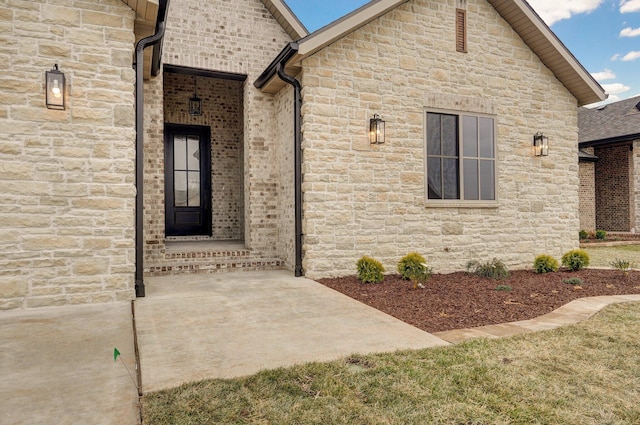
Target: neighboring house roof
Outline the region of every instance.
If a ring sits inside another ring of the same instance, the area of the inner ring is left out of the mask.
[[[308,35],[308,31],[305,26],[301,23],[293,12],[289,8],[283,0],[261,0],[262,2],[282,27],[293,40],[297,40]]]
[[[579,106],[604,100],[606,96],[602,88],[569,51],[542,20],[524,0],[487,0],[514,29],[532,50],[577,99]],[[363,26],[409,0],[373,0],[353,12],[286,47],[277,59],[285,59],[285,69],[289,75],[296,75],[301,68],[300,61]],[[277,92],[285,85],[275,74],[273,70],[279,64],[274,61],[261,76],[256,84],[266,92]],[[290,50],[286,55],[284,50]]]
[[[640,96],[638,96],[592,109],[583,107],[578,109],[579,142],[581,147],[620,142],[631,140],[640,139]]]

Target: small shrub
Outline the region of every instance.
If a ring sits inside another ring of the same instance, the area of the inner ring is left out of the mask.
[[[616,258],[616,259],[611,262],[610,263],[611,266],[616,269],[626,274],[630,270],[633,265],[629,260]]]
[[[433,272],[432,268],[427,266],[425,258],[421,255],[415,252],[413,252],[404,256],[398,263],[397,268],[398,272],[404,280],[412,280],[414,289],[417,288],[419,283],[425,283],[431,276]]]
[[[606,237],[606,233],[608,233],[604,230],[596,230],[595,235],[596,239],[600,240],[604,240]]]
[[[569,251],[562,256],[561,260],[563,265],[573,271],[581,270],[589,265],[590,260],[589,256],[586,251],[579,249]]]
[[[508,269],[504,263],[495,257],[493,260],[482,263],[473,260],[468,262],[466,266],[467,272],[483,278],[490,278],[496,280],[502,280],[509,277],[509,273]]]
[[[499,285],[496,287],[496,291],[511,291],[512,289],[512,287],[508,285]]]
[[[358,279],[365,283],[381,283],[384,278],[383,274],[385,270],[382,264],[378,261],[368,256],[364,256],[356,263],[357,267],[357,273]]]
[[[587,231],[583,230],[580,230],[579,233],[579,237],[581,240],[588,239],[589,235]]]
[[[397,270],[403,280],[410,280],[413,273],[417,270],[423,269],[426,262],[425,258],[421,255],[415,252],[411,252],[403,257],[397,264]]]
[[[551,256],[543,254],[536,256],[534,263],[534,271],[537,273],[542,273],[555,272],[559,269],[559,264],[557,260]]]
[[[573,277],[571,278],[563,279],[563,282],[567,284],[574,285],[583,285],[583,281],[579,278]]]

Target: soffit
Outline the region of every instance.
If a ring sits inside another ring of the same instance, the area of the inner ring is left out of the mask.
[[[155,32],[159,8],[159,0],[122,0],[122,2],[128,5],[136,14],[134,29],[136,43],[143,38],[153,35]],[[144,78],[147,79],[151,77],[151,67],[153,56],[153,48],[147,48],[144,52]]]
[[[262,2],[272,15],[285,31],[290,36],[292,40],[297,40],[308,35],[308,31],[289,8],[283,0],[261,0]]]

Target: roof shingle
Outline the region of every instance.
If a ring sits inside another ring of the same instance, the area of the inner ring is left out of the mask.
[[[578,109],[579,143],[593,142],[615,138],[618,139],[623,138],[627,136],[631,139],[640,136],[640,96],[639,96],[591,109],[582,107]]]

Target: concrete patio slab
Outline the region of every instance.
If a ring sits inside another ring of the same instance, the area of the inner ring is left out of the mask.
[[[114,362],[113,351],[116,346],[121,353],[121,358],[132,373],[136,377],[131,308],[130,302],[108,304],[73,306],[2,312],[0,319],[0,423],[5,425],[26,424],[90,424],[94,425],[139,424],[140,418],[136,385],[121,362]]]
[[[146,278],[146,298],[135,300],[135,312],[141,363],[143,392],[155,391],[206,378],[230,378],[252,374],[261,370],[313,361],[327,361],[357,353],[388,352],[403,349],[418,349],[449,344],[443,340],[341,294],[318,283],[304,278],[295,278],[289,271],[267,271]]]

